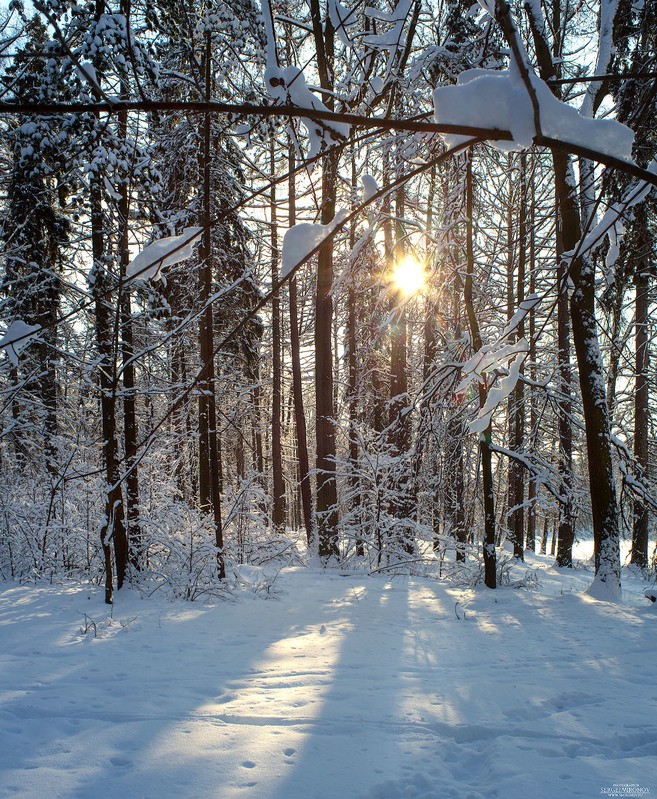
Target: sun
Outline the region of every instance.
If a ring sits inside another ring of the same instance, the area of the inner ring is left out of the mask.
[[[425,270],[424,265],[411,255],[407,255],[396,265],[392,273],[391,278],[392,284],[395,290],[408,297],[417,293],[423,286],[425,282]]]

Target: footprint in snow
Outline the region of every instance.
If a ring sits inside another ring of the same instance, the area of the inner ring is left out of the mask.
[[[256,763],[252,761],[248,760],[242,762],[242,764],[241,764],[243,768],[251,769],[255,767]]]
[[[132,765],[132,761],[126,758],[122,757],[112,757],[108,760],[113,766],[118,767],[127,767]]]

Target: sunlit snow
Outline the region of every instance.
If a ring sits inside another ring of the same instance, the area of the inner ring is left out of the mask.
[[[21,799],[147,799],[421,799],[593,797],[621,782],[657,791],[657,731],[652,694],[657,606],[644,596],[645,583],[628,573],[623,576],[624,598],[618,605],[595,601],[583,591],[591,579],[591,564],[558,571],[548,556],[528,554],[526,564],[513,565],[512,580],[534,574],[539,586],[529,590],[469,588],[431,579],[318,572],[302,568],[282,571],[268,601],[246,594],[241,601],[205,604],[169,603],[158,595],[145,599],[123,588],[110,616],[98,586],[1,586],[0,621],[3,645],[0,655],[0,796]],[[576,550],[576,556],[591,556],[590,540]]]
[[[128,266],[126,271],[127,277],[143,280],[154,280],[158,279],[163,268],[174,265],[193,256],[194,248],[200,241],[203,230],[200,226],[183,229],[182,234],[163,238],[155,241],[150,244],[135,257]]]
[[[437,123],[497,129],[511,132],[514,141],[502,140],[490,143],[502,150],[524,149],[530,146],[536,134],[533,109],[527,88],[514,70],[501,70],[471,69],[460,74],[456,85],[439,87],[434,90],[434,115]],[[631,162],[634,133],[627,127],[612,119],[593,119],[582,116],[577,109],[556,99],[545,82],[532,73],[531,82],[539,102],[541,130],[544,135],[557,140],[589,148],[600,153]],[[461,135],[444,134],[445,143],[451,147],[469,138]]]

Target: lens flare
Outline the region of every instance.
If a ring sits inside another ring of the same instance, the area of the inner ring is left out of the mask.
[[[392,284],[395,290],[408,297],[413,295],[420,291],[424,284],[425,280],[425,272],[424,265],[411,255],[406,255],[395,267],[391,276]]]

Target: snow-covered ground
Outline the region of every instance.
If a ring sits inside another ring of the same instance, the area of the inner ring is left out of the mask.
[[[598,603],[583,592],[591,580],[590,570],[559,571],[537,555],[526,566],[538,569],[539,586],[532,590],[465,590],[428,579],[354,575],[297,568],[282,571],[268,601],[247,592],[239,602],[177,603],[120,591],[110,620],[99,589],[64,586],[2,586],[0,594],[0,797],[103,799],[205,799],[433,799],[495,797],[526,799],[657,795],[657,607],[641,596],[645,585],[626,572],[622,604]]]

